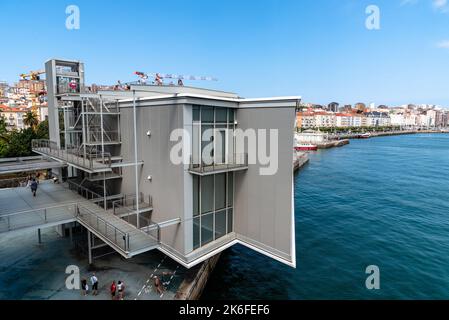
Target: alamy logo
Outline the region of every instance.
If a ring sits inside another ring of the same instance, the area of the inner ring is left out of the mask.
[[[78,6],[74,5],[68,5],[65,12],[67,16],[66,21],[66,28],[69,30],[79,30],[80,28],[80,10]]]
[[[259,173],[263,176],[268,176],[275,175],[278,170],[278,152],[279,134],[277,129],[257,129],[259,130],[249,129],[245,130],[239,129],[234,130],[222,129],[205,129],[200,138],[202,140],[195,143],[198,145],[192,149],[192,142],[191,134],[186,129],[175,129],[170,136],[170,142],[177,142],[172,148],[170,154],[170,159],[173,164],[178,165],[202,165],[206,166],[217,165],[260,165]],[[198,150],[194,155],[191,151],[193,149]],[[229,146],[232,140],[232,148]]]
[[[380,9],[378,6],[374,5],[370,5],[366,8],[365,12],[368,16],[366,19],[365,23],[365,27],[369,30],[380,30]]]
[[[71,265],[66,268],[65,272],[68,276],[66,279],[65,284],[67,289],[70,290],[79,290],[80,288],[80,271],[79,267],[74,265]]]
[[[368,274],[369,275],[365,283],[367,289],[370,290],[379,290],[380,288],[380,270],[378,266],[373,265],[366,267],[366,274]]]

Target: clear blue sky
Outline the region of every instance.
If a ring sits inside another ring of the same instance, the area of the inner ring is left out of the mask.
[[[133,80],[133,71],[157,72],[215,76],[221,81],[205,85],[219,89],[236,92],[245,97],[288,95],[301,95],[306,102],[325,103],[336,101],[341,103],[372,102],[380,104],[431,103],[449,106],[449,4],[444,0],[174,0],[118,1],[114,0],[32,1],[12,1],[0,0],[0,27],[2,31],[2,48],[0,52],[0,80],[16,81],[20,73],[42,68],[45,60],[54,57],[85,61],[87,81],[103,84]],[[81,13],[81,30],[71,32],[65,28],[65,7],[71,4],[79,5]],[[381,11],[381,29],[376,32],[365,29],[365,8],[371,4],[377,4]]]

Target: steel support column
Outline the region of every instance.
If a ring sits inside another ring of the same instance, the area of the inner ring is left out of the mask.
[[[139,194],[138,167],[138,161],[137,156],[138,158],[137,145],[138,147],[137,138],[137,126],[136,103],[136,99],[135,90],[133,90],[133,111],[134,133],[134,153],[135,165],[134,163],[135,169],[135,184],[136,196],[137,224],[137,228],[140,229],[140,221]]]
[[[92,255],[92,235],[90,231],[88,230],[87,234],[88,236],[88,254],[89,264],[90,266],[93,262]]]

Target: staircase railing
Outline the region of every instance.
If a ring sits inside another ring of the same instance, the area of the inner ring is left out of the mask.
[[[112,242],[121,249],[126,252],[130,252],[130,237],[129,233],[123,231],[111,224],[94,212],[82,206],[78,207],[77,217],[79,220],[87,224],[92,228],[101,234],[107,239]]]

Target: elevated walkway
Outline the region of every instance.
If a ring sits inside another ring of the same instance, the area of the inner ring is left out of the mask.
[[[20,188],[0,190],[0,234],[22,230],[36,230],[77,221],[96,236],[126,258],[130,258],[136,255],[155,249],[159,247],[159,240],[158,225],[143,226],[148,232],[140,230],[114,214],[110,211],[106,211],[95,203],[95,201],[102,202],[104,199],[89,201],[61,185],[50,182],[42,182],[38,188],[37,197],[33,197],[29,188]]]
[[[0,159],[0,175],[15,174],[13,173],[33,172],[43,170],[52,169],[64,167],[67,165],[58,161],[54,161],[41,156],[37,156],[35,157],[30,157],[10,158]]]
[[[52,141],[45,140],[32,140],[32,151],[41,155],[47,156],[56,160],[64,162],[89,173],[112,172],[111,165],[110,155],[102,154],[101,153],[89,154],[84,155],[82,152],[75,148],[61,149]],[[102,160],[106,157],[105,161]]]

